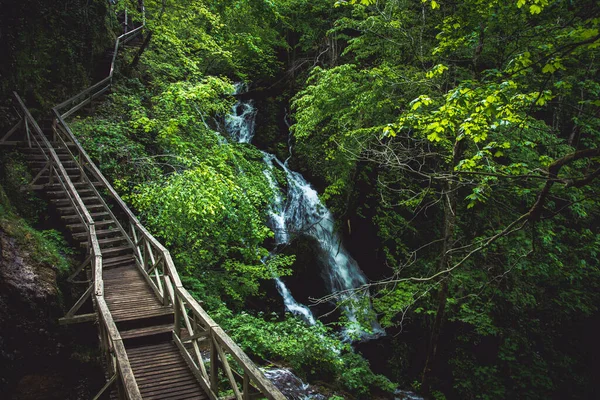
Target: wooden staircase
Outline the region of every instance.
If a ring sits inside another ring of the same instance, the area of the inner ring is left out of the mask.
[[[169,253],[141,224],[94,164],[59,114],[50,130],[42,131],[16,92],[17,101],[23,112],[22,120],[16,125],[24,130],[19,147],[35,177],[28,187],[43,191],[74,241],[85,250],[87,256],[69,279],[84,275],[88,288],[60,322],[66,324],[97,320],[108,380],[95,398],[128,399],[177,399],[246,400],[260,398],[283,400],[283,396],[244,353],[210,317],[182,285]],[[94,313],[76,314],[90,298],[94,307]]]
[[[93,162],[64,120],[111,89],[116,57],[120,46],[136,39],[142,33],[143,25],[118,37],[115,44],[109,76],[53,108],[53,117],[43,131],[18,95],[14,93],[20,118],[17,124],[0,138],[0,146],[19,145],[35,178],[28,186],[36,190],[43,190],[74,241],[84,248],[87,256],[69,278],[72,282],[89,284],[87,289],[60,321],[65,324],[94,321],[98,324],[99,340],[106,371],[106,383],[94,398],[129,399],[175,399],[246,400],[255,399],[284,400],[282,393],[271,383],[242,350],[210,316],[183,286],[169,252],[147,231]],[[94,313],[78,314],[83,304],[91,299]]]
[[[134,251],[111,209],[91,182],[82,178],[82,171],[67,148],[60,148],[61,143],[49,141],[96,226],[101,228],[96,233],[102,257],[104,290],[104,298],[123,341],[141,396],[145,399],[204,399],[208,397],[186,363],[179,349],[173,342],[172,333],[174,329],[174,311],[172,305],[165,305],[155,294],[136,265]],[[88,235],[76,209],[59,183],[52,183],[50,171],[40,148],[20,147],[32,172],[37,177],[34,187],[45,189],[46,196],[53,205],[75,242],[85,249],[89,247]],[[110,398],[118,398],[118,390],[113,390]]]

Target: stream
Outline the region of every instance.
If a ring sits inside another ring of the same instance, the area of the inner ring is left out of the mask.
[[[283,163],[274,155],[263,151],[263,159],[265,163],[264,174],[274,192],[269,211],[269,227],[274,231],[276,246],[274,252],[280,246],[288,244],[297,236],[304,235],[314,239],[321,264],[325,267],[322,272],[329,294],[333,294],[341,307],[348,322],[342,333],[343,340],[348,341],[373,339],[385,335],[371,308],[367,289],[356,290],[366,285],[368,281],[359,266],[346,249],[336,231],[334,217],[320,200],[317,193],[301,174],[288,168],[289,158]],[[256,111],[252,100],[238,100],[226,118],[226,129],[231,139],[241,143],[251,143],[254,134]],[[274,276],[277,289],[283,299],[286,310],[298,316],[311,325],[317,320],[308,307],[297,302],[289,289],[280,277]],[[274,172],[275,167],[281,169],[285,174],[287,182],[287,190],[283,190],[277,182]],[[247,88],[245,84],[235,84],[236,94],[245,92]],[[358,320],[366,321],[371,329],[365,330]]]
[[[316,191],[304,178],[300,173],[291,170],[287,163],[292,156],[291,137],[288,139],[289,155],[284,163],[274,155],[263,151],[263,159],[265,166],[263,172],[273,192],[269,212],[268,226],[274,231],[275,246],[270,253],[275,254],[280,247],[287,245],[295,238],[303,235],[313,239],[321,263],[324,267],[322,274],[329,294],[333,294],[343,311],[348,322],[341,333],[342,340],[350,342],[375,339],[385,335],[385,331],[379,324],[372,310],[367,289],[355,290],[367,284],[367,278],[344,246],[335,226],[334,217],[321,201]],[[225,120],[225,124],[230,140],[240,143],[251,143],[255,132],[255,120],[257,112],[252,100],[238,100]],[[277,386],[288,399],[301,400],[325,400],[327,397],[317,392],[315,388],[301,380],[286,368],[273,368],[264,370],[265,375]],[[296,301],[288,287],[280,277],[274,275],[275,286],[283,301],[286,310],[313,326],[316,322],[316,318],[310,308]],[[394,400],[424,400],[413,393],[398,389],[394,396]],[[276,168],[284,172],[287,183],[285,190],[278,182],[275,174]],[[247,91],[246,85],[239,83],[235,85],[236,95]],[[364,330],[365,320],[371,329]],[[364,322],[361,326],[359,319]]]

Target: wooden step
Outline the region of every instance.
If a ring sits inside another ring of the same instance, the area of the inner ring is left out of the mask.
[[[90,213],[90,215],[95,223],[104,221],[104,219],[100,219],[110,217],[110,213],[106,211],[102,211],[104,212],[100,212]],[[69,221],[79,219],[79,215],[77,214],[73,214],[71,215],[63,215],[62,214],[61,219]],[[115,222],[111,219],[110,220],[111,222]]]
[[[67,194],[64,190],[49,190],[45,193],[51,198],[67,198]],[[77,191],[80,196],[80,197],[93,195],[95,193],[93,189],[91,188],[82,188],[77,190]],[[61,188],[62,189],[62,185]]]
[[[28,165],[32,168],[37,170],[41,170],[43,168],[47,165],[47,161],[45,160],[27,160]],[[77,163],[73,160],[64,160],[66,161],[62,161],[63,166],[68,167],[76,167]]]
[[[72,224],[67,224],[66,226],[69,230],[77,232],[84,231],[86,226],[82,223],[74,223]],[[108,220],[94,221],[96,228],[112,225],[116,226],[116,224],[114,220],[110,219]]]
[[[107,237],[111,235],[121,233],[120,229],[116,228],[112,228],[110,229],[97,230],[95,235],[99,238],[103,237]],[[73,238],[76,240],[80,241],[87,240],[88,234],[87,232],[79,232],[81,233],[76,233],[72,234]]]
[[[98,242],[101,247],[109,245],[113,245],[117,243],[123,242],[127,242],[125,237],[121,235],[121,236],[107,238],[105,239],[99,239]],[[80,244],[81,247],[87,247],[88,245],[87,240],[87,236],[85,237],[86,241],[82,241]]]
[[[75,208],[72,206],[67,206],[65,207],[57,207],[57,209],[60,213],[65,215],[72,214],[76,213]],[[101,209],[104,210],[105,208],[103,204],[86,204],[85,207],[86,207],[88,211],[97,210]]]
[[[47,160],[46,155],[40,151],[36,153],[25,154],[25,159],[28,161],[43,161]],[[56,152],[58,157],[60,161],[69,161],[73,159],[71,155],[67,153]],[[50,157],[49,153],[47,157]]]
[[[132,347],[126,346],[127,353],[137,382],[139,386],[141,394],[144,399],[189,399],[202,400],[207,398],[199,383],[187,366],[177,346],[171,342]]]
[[[103,267],[108,268],[114,268],[119,267],[125,265],[131,265],[135,266],[135,258],[132,254],[130,255],[125,255],[117,257],[113,257],[109,259],[103,260]]]
[[[130,251],[133,252],[133,249],[128,245],[125,246],[101,248],[101,252],[104,259],[108,261],[110,259],[117,256],[126,251]]]
[[[135,321],[135,320],[150,319],[155,317],[159,317],[168,316],[174,315],[174,310],[170,307],[155,307],[153,308],[145,307],[141,309],[132,309],[121,311],[111,311],[111,313],[115,322]]]
[[[51,199],[50,201],[57,206],[66,206],[71,205],[71,200],[68,198],[65,198],[61,199]],[[98,202],[100,202],[100,200],[97,196],[93,196],[83,197],[80,196],[81,200],[87,205],[94,204]]]
[[[89,184],[87,183],[89,182],[73,182],[74,187],[80,192],[80,189],[87,189]],[[62,189],[62,185],[58,184],[53,184],[51,185],[47,185],[46,187],[48,191],[48,192],[53,191],[57,191],[61,189]],[[104,185],[100,182],[93,182],[94,186],[95,186],[99,187]],[[92,190],[91,188],[88,190]]]
[[[165,325],[160,325],[141,328],[122,331],[120,333],[122,339],[129,339],[142,337],[155,335],[169,333],[173,330],[173,324],[163,324]]]

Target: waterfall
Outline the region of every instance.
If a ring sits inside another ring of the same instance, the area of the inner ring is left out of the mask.
[[[288,243],[289,238],[286,225],[285,206],[280,189],[273,174],[273,169],[272,160],[276,157],[263,151],[265,164],[268,166],[263,172],[274,194],[269,211],[269,225],[274,232],[276,245]],[[277,289],[283,299],[286,310],[300,317],[310,325],[314,325],[316,321],[314,316],[308,307],[296,301],[283,281],[278,276],[274,276]]]
[[[285,173],[287,181],[287,200],[283,209],[280,193],[274,197],[273,204],[277,204],[273,209],[270,220],[278,243],[287,243],[292,235],[305,235],[314,239],[318,246],[321,261],[326,268],[323,272],[330,293],[339,293],[338,300],[342,302],[342,307],[350,324],[344,333],[347,339],[351,339],[355,336],[366,339],[382,335],[384,332],[374,317],[369,316],[365,317],[370,323],[372,333],[364,332],[361,328],[358,319],[359,315],[371,312],[369,303],[366,308],[358,306],[362,302],[368,302],[368,292],[358,293],[353,290],[366,284],[367,280],[356,262],[347,251],[335,229],[334,219],[331,213],[321,202],[317,193],[305,179],[297,172],[291,170],[283,163],[273,155],[265,155],[265,160],[269,168],[273,168],[272,163],[276,163]]]
[[[253,107],[252,100],[246,101],[238,100],[232,108],[231,113],[226,116],[225,121],[226,129],[233,140],[242,143],[250,143],[254,135],[255,119],[257,110]],[[247,90],[247,86],[242,83],[235,83],[235,94],[243,93]]]
[[[274,155],[263,152],[266,167],[263,172],[274,193],[269,211],[269,226],[274,232],[277,246],[288,243],[294,235],[305,235],[314,239],[317,244],[321,261],[325,267],[323,274],[328,290],[333,293],[342,304],[342,308],[350,326],[343,331],[345,339],[352,340],[356,338],[369,339],[385,334],[373,315],[368,298],[368,291],[364,290],[360,293],[356,290],[367,283],[367,279],[342,243],[341,239],[336,232],[333,215],[321,202],[316,192],[300,173],[288,169],[287,162],[283,163]],[[231,137],[238,138],[238,142],[249,143],[254,135],[254,119],[257,113],[251,101],[245,102],[238,101],[232,111],[233,115],[227,118],[227,127]],[[280,278],[274,275],[277,288],[283,298],[286,309],[313,324],[315,320],[308,307],[296,302],[288,289]],[[280,168],[285,174],[287,181],[287,188],[285,199],[274,175],[274,168]],[[371,332],[363,332],[359,322],[359,316],[369,322]],[[246,88],[242,85],[236,85],[236,93]]]

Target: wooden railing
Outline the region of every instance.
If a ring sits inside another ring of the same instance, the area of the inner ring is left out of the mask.
[[[114,382],[118,384],[120,397],[127,399],[142,399],[126,353],[121,337],[106,303],[104,299],[104,289],[102,275],[102,257],[96,233],[94,221],[79,195],[64,167],[53,146],[46,137],[18,94],[14,91],[14,95],[23,114],[23,124],[28,140],[29,148],[37,147],[41,152],[46,160],[46,164],[38,175],[48,171],[49,175],[49,184],[58,183],[66,195],[71,205],[75,210],[87,233],[88,247],[88,256],[80,268],[91,266],[91,284],[81,297],[68,313],[74,314],[88,297],[92,296],[96,304],[102,348],[110,378],[96,398],[106,391]]]
[[[116,41],[109,76],[94,85],[53,108],[54,119],[53,128],[55,139],[61,142],[67,149],[74,148],[75,152],[69,151],[81,169],[83,179],[91,183],[89,176],[95,178],[92,187],[96,191],[97,187],[103,190],[118,209],[117,215],[112,215],[135,252],[136,263],[146,280],[163,304],[173,306],[175,314],[173,339],[194,374],[211,399],[225,399],[231,396],[238,400],[261,397],[273,400],[285,400],[284,396],[265,376],[243,351],[209,315],[183,286],[168,250],[153,237],[140,222],[93,162],[71,130],[65,119],[84,106],[110,89],[115,69],[116,56],[120,46],[141,33],[142,26],[120,36]],[[130,379],[123,385],[127,389],[136,383],[127,362],[127,368],[119,366],[120,376]],[[111,318],[106,331],[109,336],[118,332]],[[101,311],[107,311],[106,303],[102,299],[98,306]],[[101,269],[96,267],[95,272],[100,271],[100,276],[94,281],[101,282]],[[97,240],[90,247],[95,253]],[[203,350],[208,351],[209,357],[203,357]],[[113,353],[121,356],[120,351]],[[229,383],[221,387],[222,382]]]
[[[114,50],[110,67],[109,75],[105,78],[79,93],[59,104],[53,108],[54,111],[67,109],[63,113],[58,115],[61,119],[66,118],[105,93],[111,88],[114,74],[117,54],[120,46],[125,44],[134,39],[141,34],[144,27],[144,25],[142,25],[137,28],[129,32],[123,34],[118,37],[115,43]]]

